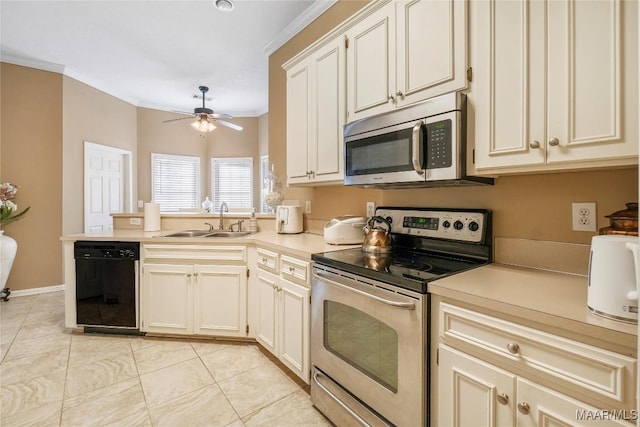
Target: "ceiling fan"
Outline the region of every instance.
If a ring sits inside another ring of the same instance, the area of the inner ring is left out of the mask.
[[[244,129],[240,126],[222,119],[223,118],[232,118],[232,116],[225,114],[214,113],[213,110],[205,107],[205,94],[208,92],[209,88],[205,86],[199,86],[199,89],[202,93],[202,107],[195,108],[193,113],[181,112],[177,112],[177,113],[190,115],[187,117],[183,117],[165,120],[162,122],[164,123],[188,119],[195,116],[196,120],[190,125],[195,129],[201,132],[210,132],[216,129],[216,123],[230,128],[239,131]]]

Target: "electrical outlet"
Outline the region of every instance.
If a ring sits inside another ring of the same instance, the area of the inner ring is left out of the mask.
[[[307,214],[311,214],[311,201],[305,201],[305,213]]]
[[[141,225],[141,218],[130,218],[130,225]]]
[[[371,217],[375,215],[375,202],[367,202],[366,205],[366,215],[367,217]]]
[[[597,227],[596,212],[596,203],[572,203],[572,222],[574,231],[584,231],[595,232]]]

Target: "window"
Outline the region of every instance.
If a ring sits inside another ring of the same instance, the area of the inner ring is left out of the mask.
[[[197,157],[152,153],[152,200],[160,204],[161,210],[167,212],[174,211],[178,211],[182,208],[198,208],[200,204],[199,200],[200,196],[200,158]]]
[[[269,171],[269,162],[268,155],[262,155],[260,161],[260,175],[261,183],[260,204],[261,208],[260,212],[266,213],[271,211],[271,209],[265,202],[265,194],[269,191],[267,175]]]
[[[211,178],[212,200],[214,207],[214,211],[219,212],[221,203],[225,202],[230,210],[234,208],[247,209],[253,208],[253,158],[249,157],[244,157],[240,158],[211,158]]]

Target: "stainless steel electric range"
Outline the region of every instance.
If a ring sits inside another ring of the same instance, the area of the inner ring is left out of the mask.
[[[430,281],[489,263],[492,258],[491,211],[479,209],[456,209],[379,207],[374,215],[384,217],[391,225],[392,247],[389,253],[363,252],[360,248],[341,250],[313,255],[311,331],[311,357],[312,369],[311,394],[313,404],[338,426],[359,424],[364,425],[428,426],[429,340],[429,302],[428,285]]]

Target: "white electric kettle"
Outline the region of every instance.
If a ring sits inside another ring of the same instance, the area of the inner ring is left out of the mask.
[[[638,237],[617,235],[601,235],[592,237],[589,267],[589,277],[587,306],[594,313],[609,318],[634,323],[638,323],[638,282],[640,275],[638,268]]]

